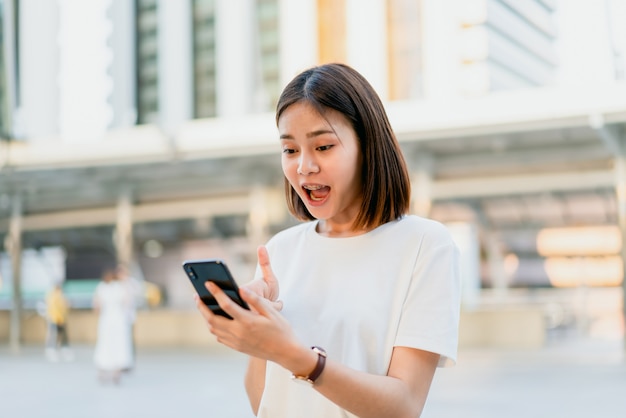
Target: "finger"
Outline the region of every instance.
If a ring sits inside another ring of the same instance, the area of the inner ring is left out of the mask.
[[[273,271],[271,267],[269,255],[267,250],[265,246],[259,246],[257,250],[257,255],[262,274],[264,280],[271,292],[270,299],[274,301],[278,298],[278,294],[275,290],[277,287],[276,279],[274,275]]]
[[[271,306],[278,311],[282,311],[283,307],[283,301],[279,299],[273,302],[271,302]]]
[[[205,282],[205,286],[209,292],[213,295],[221,309],[229,315],[234,319],[235,319],[240,315],[243,308],[239,307],[224,291],[212,282],[208,281]]]
[[[240,294],[243,300],[248,304],[251,309],[255,311],[259,314],[267,317],[267,316],[271,315],[273,309],[272,305],[276,302],[271,302],[264,298],[245,288],[240,288]]]

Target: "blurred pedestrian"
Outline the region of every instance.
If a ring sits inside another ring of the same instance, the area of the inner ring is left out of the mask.
[[[136,361],[135,326],[138,306],[141,306],[144,298],[142,289],[143,289],[141,281],[130,274],[128,269],[125,265],[121,264],[117,266],[116,273],[118,279],[125,287],[129,297],[129,300],[127,308],[127,313],[131,328],[131,339],[133,356],[135,360],[133,365]],[[132,367],[122,370],[125,372],[130,372]]]
[[[99,314],[96,346],[94,354],[94,362],[98,371],[98,377],[101,382],[111,382],[118,384],[123,370],[132,368],[134,360],[133,354],[131,328],[132,324],[128,313],[131,305],[131,297],[125,284],[120,281],[115,269],[106,269],[102,276],[102,281],[96,286],[93,302],[93,307]]]
[[[67,323],[70,306],[64,294],[61,282],[56,282],[46,296],[45,300],[46,310],[47,327],[46,346],[46,356],[48,360],[56,362],[60,359],[67,361],[73,360],[73,354],[69,346],[69,339],[67,331]]]

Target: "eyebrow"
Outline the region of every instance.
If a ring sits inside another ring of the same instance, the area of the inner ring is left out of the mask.
[[[333,134],[337,135],[335,131],[331,129],[320,129],[307,133],[306,136],[308,139],[326,134]],[[283,139],[292,140],[294,139],[292,135],[288,134],[282,134],[279,139]]]

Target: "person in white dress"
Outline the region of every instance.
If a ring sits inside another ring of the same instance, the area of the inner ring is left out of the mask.
[[[119,280],[113,268],[104,272],[102,280],[97,286],[94,294],[93,307],[99,314],[97,338],[94,356],[94,362],[98,371],[99,378],[102,382],[111,381],[115,384],[119,383],[122,371],[131,368],[134,362],[132,340],[132,322],[128,315],[129,307],[132,302],[127,286]]]

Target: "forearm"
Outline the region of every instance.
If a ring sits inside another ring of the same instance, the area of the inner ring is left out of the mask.
[[[362,418],[375,417],[392,417],[396,418],[409,417],[414,418],[420,415],[425,402],[425,394],[423,399],[417,399],[413,397],[407,385],[402,380],[393,377],[376,375],[356,371],[335,362],[328,361],[326,368],[314,386],[317,391],[342,408]]]
[[[377,417],[419,417],[423,409],[436,367],[438,356],[431,353],[422,352],[412,359],[410,365],[406,361],[408,355],[412,356],[418,351],[404,351],[395,353],[390,370],[390,375],[377,375],[356,371],[329,358],[323,371],[312,388],[340,407],[362,418]],[[305,375],[313,369],[317,355],[305,348],[294,358],[286,361],[282,366],[297,374]]]
[[[255,415],[257,415],[265,384],[265,377],[266,361],[255,357],[250,357],[247,370],[246,372],[244,384],[250,405]]]

